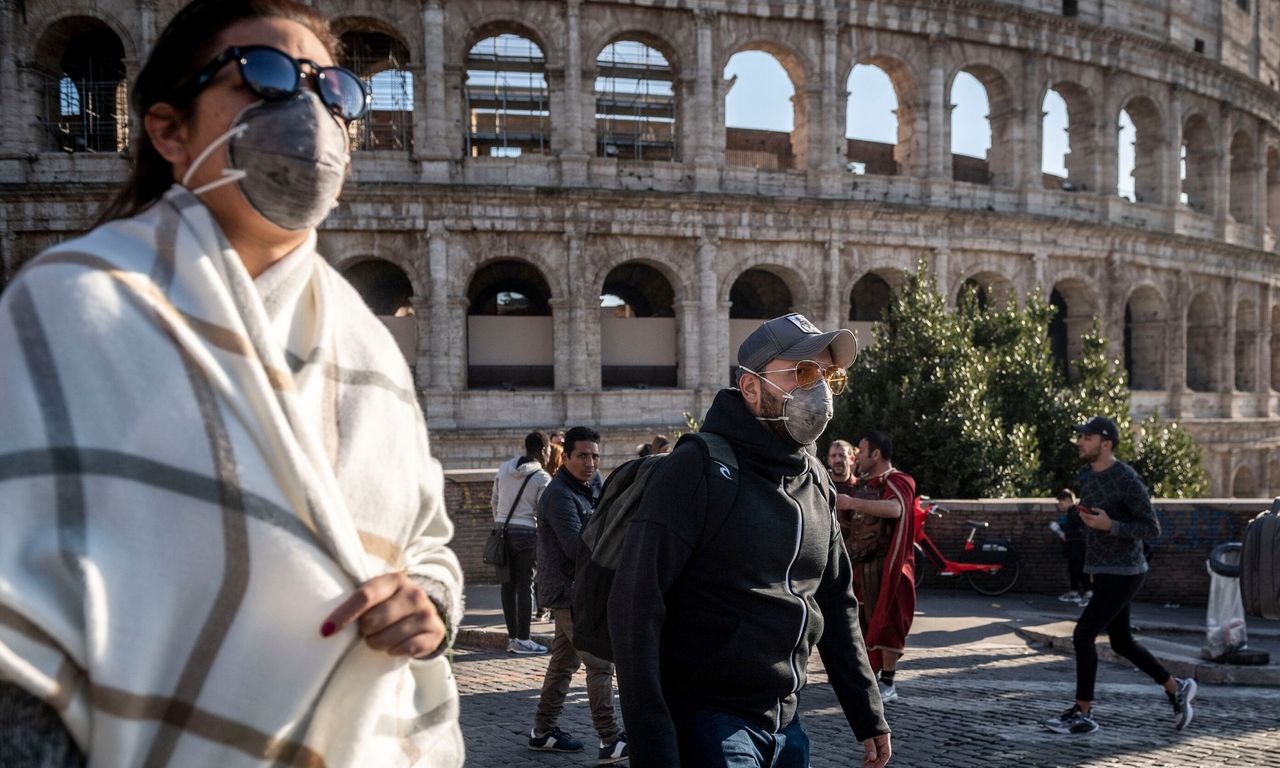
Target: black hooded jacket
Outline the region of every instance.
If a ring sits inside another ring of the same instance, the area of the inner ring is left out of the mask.
[[[733,446],[739,465],[738,490],[730,512],[716,531],[707,526],[707,485],[720,479],[707,471],[706,456],[697,444],[686,440],[655,470],[627,534],[608,608],[624,722],[635,737],[630,744],[632,768],[679,766],[674,714],[710,710],[737,715],[773,732],[787,726],[796,713],[796,694],[805,682],[808,657],[816,644],[848,721],[859,741],[889,732],[858,624],[857,605],[851,587],[851,567],[834,518],[834,493],[820,465],[805,452],[778,439],[753,416],[738,390],[721,390],[709,411],[702,429],[725,437]]]

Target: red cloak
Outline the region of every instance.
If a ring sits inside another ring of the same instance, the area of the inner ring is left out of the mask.
[[[881,475],[865,479],[863,483],[866,489],[877,489],[881,500],[895,499],[901,504],[902,514],[897,520],[889,548],[883,560],[879,589],[864,637],[873,669],[878,673],[882,667],[882,649],[902,654],[913,619],[916,600],[914,580],[915,557],[914,549],[916,521],[913,513],[915,500],[915,482],[909,475],[893,468]],[[861,584],[860,569],[854,565],[854,591],[859,600],[865,600]]]

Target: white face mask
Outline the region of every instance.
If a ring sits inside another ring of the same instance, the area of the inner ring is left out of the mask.
[[[282,101],[260,101],[246,107],[235,119],[232,127],[202,150],[185,173],[181,183],[187,187],[197,168],[221,145],[227,144],[227,166],[220,177],[191,191],[197,196],[223,185],[239,182],[241,194],[261,216],[282,229],[293,231],[305,230],[317,226],[337,204],[337,196],[342,186],[348,158],[346,133],[337,119],[328,111],[315,93],[304,90]]]
[[[783,401],[782,415],[774,417],[757,416],[761,422],[781,422],[788,437],[798,445],[807,445],[813,443],[823,432],[834,414],[832,391],[824,378],[807,389],[797,388],[791,392],[786,391],[763,375],[745,367],[741,369],[754,375],[780,392]]]

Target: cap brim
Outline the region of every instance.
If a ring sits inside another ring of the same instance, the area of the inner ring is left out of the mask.
[[[811,359],[824,350],[830,348],[833,363],[842,368],[848,368],[856,358],[857,344],[853,333],[847,329],[836,330],[804,338],[776,356],[780,359],[797,361]]]
[[[1073,430],[1079,433],[1084,434],[1097,434],[1091,430],[1087,424],[1078,424],[1073,426]]]

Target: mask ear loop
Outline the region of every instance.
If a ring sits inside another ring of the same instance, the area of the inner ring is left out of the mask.
[[[218,137],[199,153],[181,180],[182,186],[187,187],[190,180],[197,168],[219,147],[234,138],[241,138],[249,126],[245,123],[239,123]],[[248,176],[246,171],[238,169],[223,168],[220,177],[203,185],[191,191],[192,195],[198,196],[215,188],[238,181]]]
[[[755,376],[762,381],[769,384],[779,390],[782,394],[784,401],[794,399],[794,394],[787,392],[775,383],[770,381],[763,375],[744,366],[738,366],[743,370]],[[790,421],[788,416],[783,415],[776,417],[767,417],[757,416],[756,419],[760,421]]]

